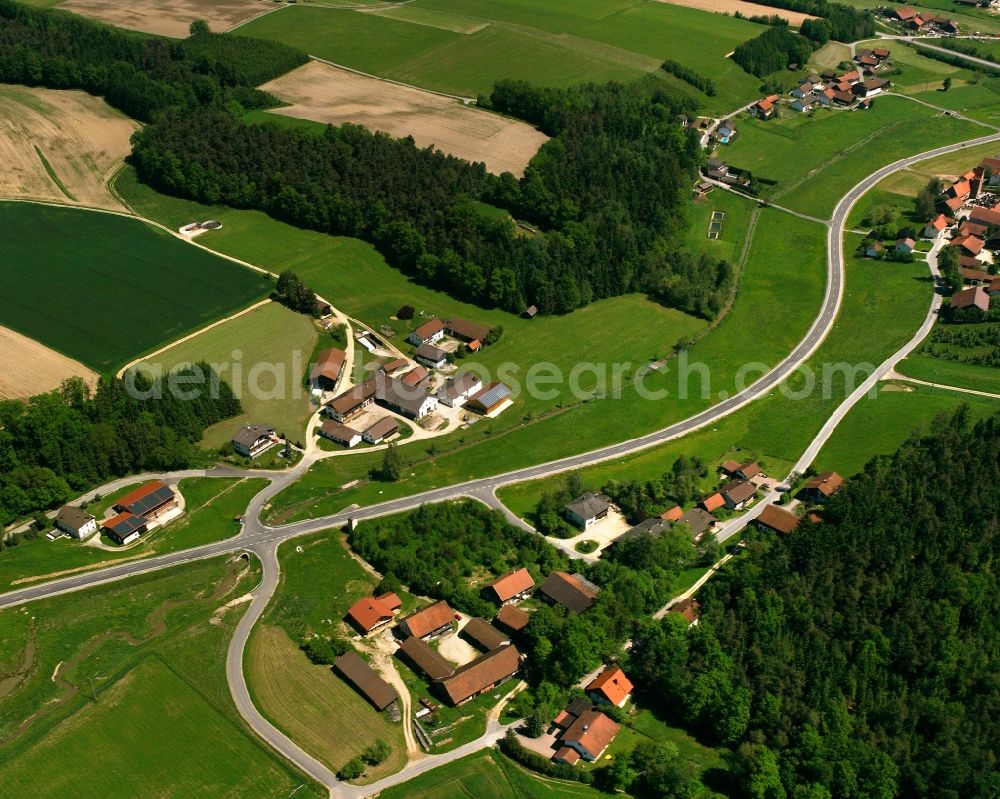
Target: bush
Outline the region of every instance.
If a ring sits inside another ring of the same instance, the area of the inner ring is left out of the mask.
[[[347,781],[359,778],[364,774],[365,770],[364,764],[360,758],[353,758],[340,769],[336,775],[339,780]]]
[[[521,765],[540,774],[559,779],[570,780],[592,785],[594,775],[588,771],[579,770],[567,765],[555,762],[523,746],[512,731],[508,730],[507,735],[499,742],[499,747],[502,753]]]
[[[331,664],[340,656],[346,653],[349,648],[345,642],[337,638],[329,638],[319,636],[309,639],[301,648],[313,664],[327,665]]]
[[[361,756],[362,761],[371,766],[375,766],[385,761],[391,752],[390,746],[383,739],[378,739],[376,742],[364,750]]]

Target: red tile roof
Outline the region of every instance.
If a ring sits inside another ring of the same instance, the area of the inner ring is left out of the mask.
[[[799,518],[793,514],[774,505],[768,504],[757,518],[759,523],[777,532],[786,534],[792,532],[799,524]]]
[[[620,706],[632,692],[634,687],[620,667],[608,667],[585,688],[589,692],[596,693],[600,695],[612,704]]]
[[[536,584],[528,570],[523,568],[505,574],[487,586],[495,595],[500,602],[505,602],[517,595],[532,588]]]
[[[676,505],[661,514],[660,518],[667,521],[677,521],[682,517],[684,512],[680,506]]]
[[[453,612],[444,600],[440,600],[405,617],[400,623],[411,635],[421,638],[451,623],[454,616]]]
[[[586,751],[595,759],[606,749],[619,732],[620,726],[602,712],[594,710],[583,712],[562,735],[561,740],[567,743],[573,742]]]
[[[392,619],[393,615],[392,610],[387,603],[380,599],[372,597],[365,597],[355,602],[348,611],[347,616],[357,627],[367,633],[379,625]]]
[[[718,492],[702,500],[701,505],[706,511],[711,512],[725,506],[725,501],[721,493]]]

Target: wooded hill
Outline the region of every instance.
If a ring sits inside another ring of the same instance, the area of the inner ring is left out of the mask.
[[[747,795],[775,799],[786,797],[990,797],[998,795],[997,745],[1000,741],[1000,588],[996,572],[1000,510],[1000,416],[969,426],[964,410],[934,422],[935,435],[908,441],[895,456],[875,459],[824,507],[822,523],[804,523],[789,537],[759,536],[736,562],[701,589],[702,622],[690,632],[672,620],[642,624],[631,656],[632,679],[647,690],[646,699],[708,734],[739,745],[739,765]]]

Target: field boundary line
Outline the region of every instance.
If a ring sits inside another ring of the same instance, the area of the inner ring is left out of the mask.
[[[124,366],[117,372],[116,377],[120,379],[131,368],[142,362],[159,355],[212,329],[247,314],[272,302],[271,298],[266,298],[222,319],[217,320],[154,351],[139,357]]]
[[[251,17],[238,23],[234,26],[221,32],[224,33],[231,33],[253,21],[257,20],[265,16],[281,10],[281,9],[289,7],[287,3],[281,3],[270,8],[257,15]]]
[[[309,58],[314,61],[365,77],[407,88],[459,101],[466,105],[475,105],[476,98],[451,94],[376,75],[350,67],[310,54]]]
[[[996,399],[1000,400],[1000,393],[996,393],[952,385],[940,382],[933,382],[910,377],[893,369],[883,377],[883,381],[898,381],[911,383],[917,385],[948,391],[963,393],[991,399]]]

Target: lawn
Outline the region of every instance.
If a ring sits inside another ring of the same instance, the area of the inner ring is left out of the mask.
[[[833,469],[845,475],[856,474],[872,456],[892,454],[915,431],[932,432],[934,419],[941,413],[951,413],[964,404],[969,407],[971,423],[1000,411],[1000,402],[961,393],[903,383],[882,383],[876,398],[860,401],[849,413],[817,456],[815,467],[821,470]]]
[[[82,798],[118,796],[233,797],[287,796],[304,781],[245,729],[230,697],[224,671],[225,651],[241,610],[222,611],[225,602],[250,590],[259,579],[259,569],[215,559],[183,566],[0,612],[0,640],[8,660],[25,666],[2,686],[5,694],[0,709],[0,784],[8,796],[53,796],[71,794]],[[296,795],[319,796],[308,785]]]
[[[265,295],[268,283],[258,274],[173,239],[170,235],[133,220],[108,214],[5,201],[0,204],[0,228],[19,231],[5,240],[4,258],[0,270],[7,290],[0,297],[0,322],[102,373],[111,373],[132,358],[228,314]]]
[[[117,561],[138,559],[197,546],[230,537],[239,531],[233,517],[242,515],[253,496],[267,484],[264,479],[186,478],[178,484],[187,504],[186,513],[174,521],[149,533],[133,546],[109,551],[90,546],[65,536],[53,542],[41,535],[34,540],[26,540],[0,554],[0,586],[4,587],[52,577],[64,571],[81,572],[110,565]],[[136,486],[128,486],[87,507],[99,519],[114,500]],[[110,539],[102,537],[104,543],[111,544]]]
[[[710,110],[729,111],[752,98],[759,82],[725,57],[737,45],[759,34],[763,28],[747,21],[647,0],[588,0],[570,5],[553,0],[534,2],[516,0],[420,0],[403,8],[376,13],[353,13],[299,5],[260,18],[241,28],[241,34],[283,41],[313,54],[363,71],[444,92],[470,96],[488,93],[496,79],[519,79],[556,86],[613,80],[630,81],[657,70],[664,57],[678,60],[714,80],[718,94],[712,99],[681,83]]]
[[[318,338],[317,328],[312,319],[272,302],[202,333],[145,361],[145,368],[165,374],[182,365],[207,360],[232,387],[241,401],[243,414],[216,424],[205,431],[202,443],[208,449],[215,450],[230,441],[234,431],[246,424],[268,423],[294,441],[303,439],[306,422],[313,411],[308,388],[302,383]]]
[[[839,199],[854,185],[876,169],[901,157],[941,144],[982,135],[985,129],[965,121],[939,116],[934,110],[901,98],[883,97],[877,99],[868,112],[848,112],[821,109],[812,116],[785,111],[780,119],[764,121],[741,117],[738,123],[739,135],[723,155],[729,164],[751,170],[756,177],[778,181],[776,185],[765,187],[761,195],[798,211],[828,219]]]
[[[470,755],[421,775],[404,783],[381,792],[380,799],[527,799],[596,799],[607,795],[585,785],[543,778],[528,772],[516,765],[493,749]]]
[[[331,530],[295,540],[280,547],[281,581],[276,595],[250,640],[245,663],[248,684],[261,711],[307,751],[336,771],[379,737],[391,744],[393,752],[388,761],[368,772],[365,782],[399,770],[407,759],[402,727],[389,721],[327,667],[312,665],[296,643],[309,634],[339,631],[342,618],[355,600],[371,594],[376,579],[351,557],[339,531]],[[411,597],[401,594],[408,607]]]
[[[918,351],[897,365],[897,371],[904,375],[918,379],[947,386],[954,386],[992,393],[1000,395],[1000,368],[935,357],[927,353]]]

